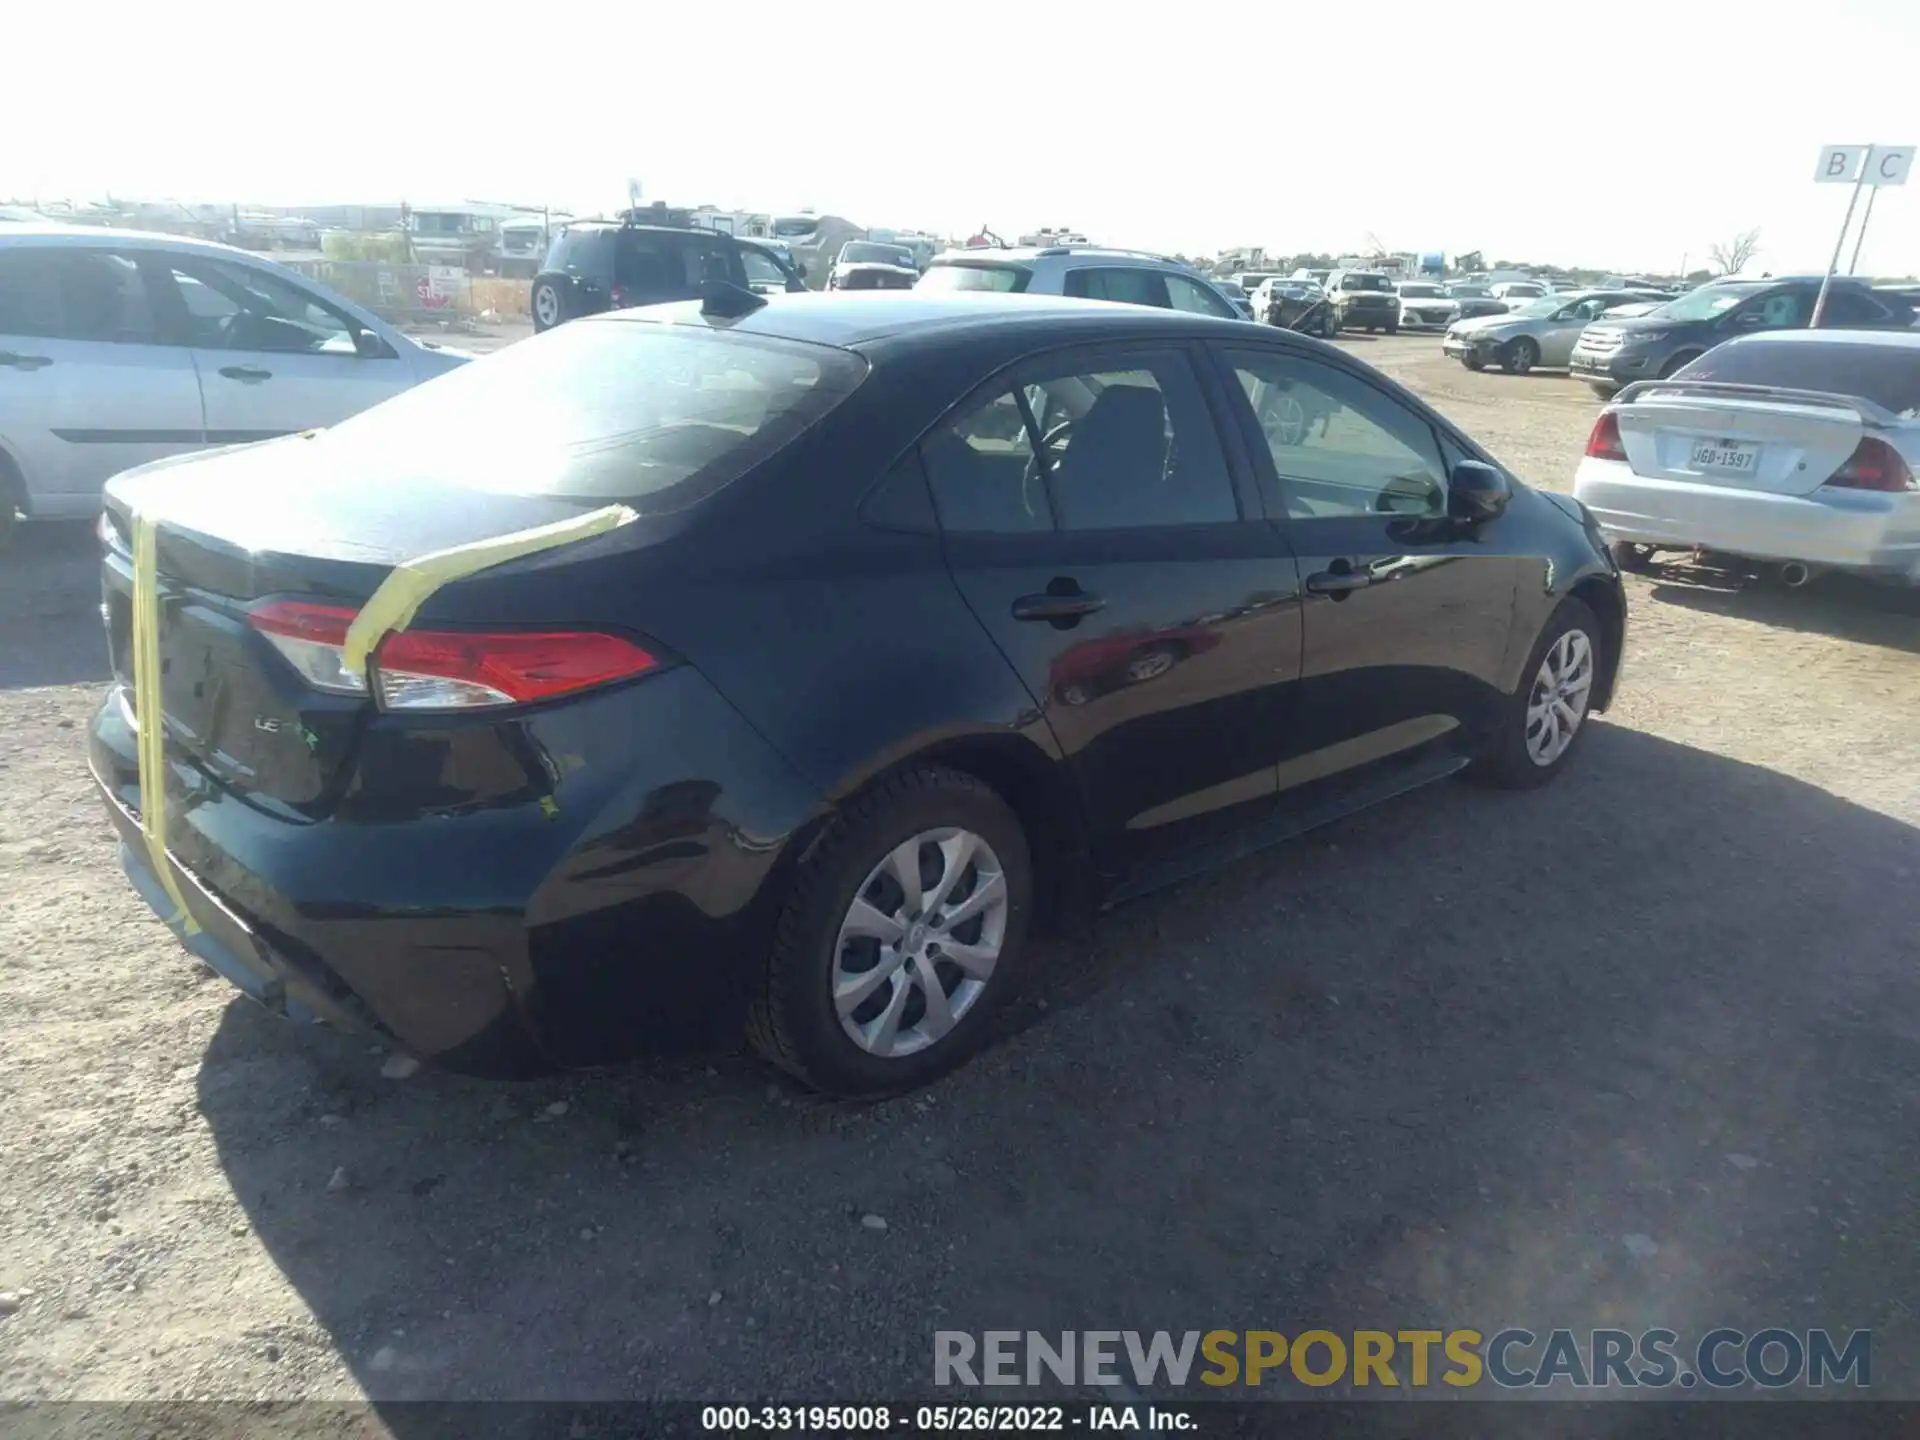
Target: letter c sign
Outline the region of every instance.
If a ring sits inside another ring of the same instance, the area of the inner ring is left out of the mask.
[[[1870,153],[1865,174],[1866,183],[1876,186],[1897,186],[1906,183],[1915,151],[1909,146],[1875,146]]]

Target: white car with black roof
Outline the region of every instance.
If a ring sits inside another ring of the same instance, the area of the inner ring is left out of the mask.
[[[1728,339],[1664,379],[1631,383],[1600,413],[1575,477],[1575,495],[1595,518],[1622,569],[1641,570],[1661,550],[1704,551],[1772,565],[1781,582],[1795,588],[1827,569],[1920,586],[1920,334],[1910,330],[1800,330],[1762,333]]]

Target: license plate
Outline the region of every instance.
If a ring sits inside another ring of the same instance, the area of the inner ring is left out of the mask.
[[[1691,448],[1690,467],[1696,470],[1732,474],[1750,474],[1757,468],[1759,446],[1728,441],[1697,441]]]

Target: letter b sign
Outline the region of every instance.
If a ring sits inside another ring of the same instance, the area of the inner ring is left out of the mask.
[[[1872,147],[1863,145],[1829,145],[1822,149],[1814,179],[1820,183],[1852,183],[1861,176],[1861,167]]]

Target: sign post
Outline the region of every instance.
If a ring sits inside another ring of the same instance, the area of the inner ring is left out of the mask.
[[[1914,146],[1830,145],[1823,148],[1816,168],[1815,183],[1851,183],[1853,188],[1827,272],[1823,278],[1810,322],[1810,328],[1818,328],[1824,315],[1831,286],[1862,188],[1904,184],[1912,164]],[[1857,242],[1854,257],[1857,263],[1859,246]]]

